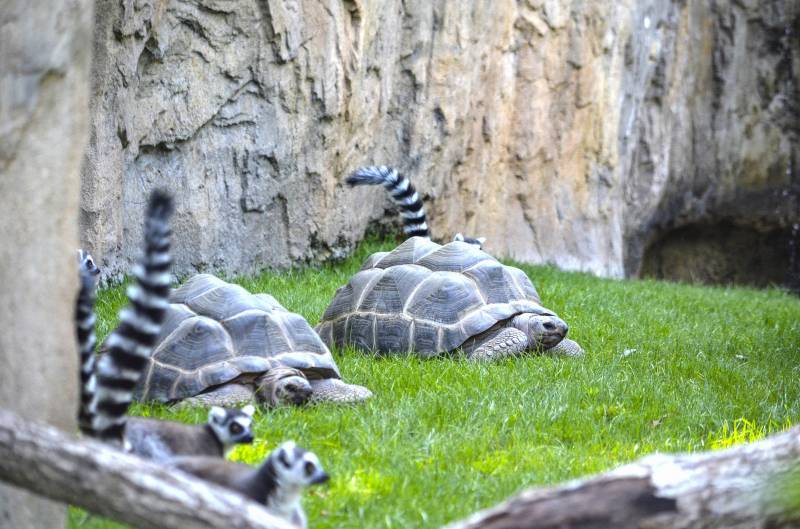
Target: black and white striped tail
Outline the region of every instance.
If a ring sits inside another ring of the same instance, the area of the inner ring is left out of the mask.
[[[95,279],[90,272],[80,268],[80,288],[77,299],[75,315],[76,331],[80,356],[80,378],[81,388],[80,405],[78,415],[78,422],[80,429],[84,434],[93,435],[91,414],[89,408],[94,392],[95,347],[96,345],[94,304],[95,306]]]
[[[162,191],[154,191],[151,195],[145,219],[144,232],[144,255],[132,270],[137,282],[127,289],[129,305],[120,312],[120,323],[104,343],[105,353],[96,363],[94,395],[89,410],[92,417],[91,428],[95,436],[105,440],[121,442],[128,408],[131,402],[134,389],[147,363],[165,317],[168,304],[171,259],[169,251],[171,231],[169,221],[173,209],[172,198]]]
[[[393,203],[398,206],[403,220],[405,233],[408,237],[417,236],[431,238],[426,221],[426,216],[422,201],[409,179],[393,168],[385,166],[366,166],[358,169],[346,178],[346,183],[352,186],[361,185],[375,185],[382,184],[388,192]]]

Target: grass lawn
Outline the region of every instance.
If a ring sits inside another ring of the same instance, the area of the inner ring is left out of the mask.
[[[571,326],[570,335],[588,352],[584,359],[520,358],[487,365],[451,358],[422,361],[412,358],[370,359],[354,351],[333,351],[345,380],[370,387],[376,398],[357,406],[319,405],[307,408],[260,411],[257,416],[255,445],[237,448],[233,458],[256,464],[282,440],[292,439],[317,453],[333,479],[308,493],[304,500],[311,528],[436,527],[493,504],[523,488],[554,483],[614,467],[654,451],[700,451],[753,439],[800,421],[800,298],[775,290],[699,287],[650,281],[609,280],[545,267],[523,265],[546,304]],[[285,306],[316,324],[338,286],[343,285],[372,251],[392,248],[394,244],[367,243],[343,263],[236,280],[251,291],[271,293]],[[98,332],[102,338],[116,323],[116,313],[124,302],[123,288],[100,291]],[[172,413],[160,407],[137,405],[133,412],[196,422],[206,419],[203,409]],[[69,528],[122,528],[73,508]]]

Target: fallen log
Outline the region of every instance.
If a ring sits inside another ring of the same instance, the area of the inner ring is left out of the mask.
[[[122,452],[109,445],[89,439],[80,439],[43,423],[24,419],[8,411],[0,410],[0,480],[51,499],[81,507],[95,513],[140,529],[294,529],[292,525],[272,515],[263,507],[231,491],[189,475]]]
[[[618,529],[771,529],[800,527],[800,427],[756,442],[719,451],[672,455],[662,454],[652,455],[599,476],[574,481],[558,487],[529,489],[496,506],[476,513],[465,520],[448,525],[445,529],[597,529],[611,527]]]

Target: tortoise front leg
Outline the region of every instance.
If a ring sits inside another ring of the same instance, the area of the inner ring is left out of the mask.
[[[526,334],[518,329],[510,327],[503,327],[498,329],[489,331],[478,337],[471,344],[463,346],[467,357],[472,360],[483,361],[488,361],[518,355],[529,348],[529,340]]]
[[[242,404],[253,403],[254,399],[254,393],[252,387],[249,385],[234,383],[229,383],[212,390],[183,400],[176,405],[176,409],[181,409],[187,407],[207,407],[211,406],[232,407],[236,407]]]
[[[578,343],[568,338],[565,338],[556,345],[543,351],[543,354],[554,356],[575,357],[584,356],[584,351]]]
[[[339,379],[334,379],[311,380],[310,383],[313,390],[311,398],[311,402],[327,401],[341,403],[351,403],[365,400],[373,396],[372,392],[365,387],[359,385],[346,383]]]

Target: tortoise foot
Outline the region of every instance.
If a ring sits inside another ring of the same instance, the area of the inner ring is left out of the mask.
[[[368,399],[374,395],[368,388],[353,384],[346,383],[339,379],[310,380],[313,391],[311,398],[311,402],[321,402],[325,401],[341,403],[346,403],[359,402]]]
[[[586,353],[578,343],[570,339],[564,338],[563,340],[553,347],[543,351],[543,353],[552,356],[575,357],[583,356]]]
[[[181,401],[175,405],[175,409],[181,409],[189,407],[209,407],[213,406],[228,407],[237,407],[243,404],[252,404],[254,401],[254,391],[250,386],[241,384],[229,383],[213,390]]]

